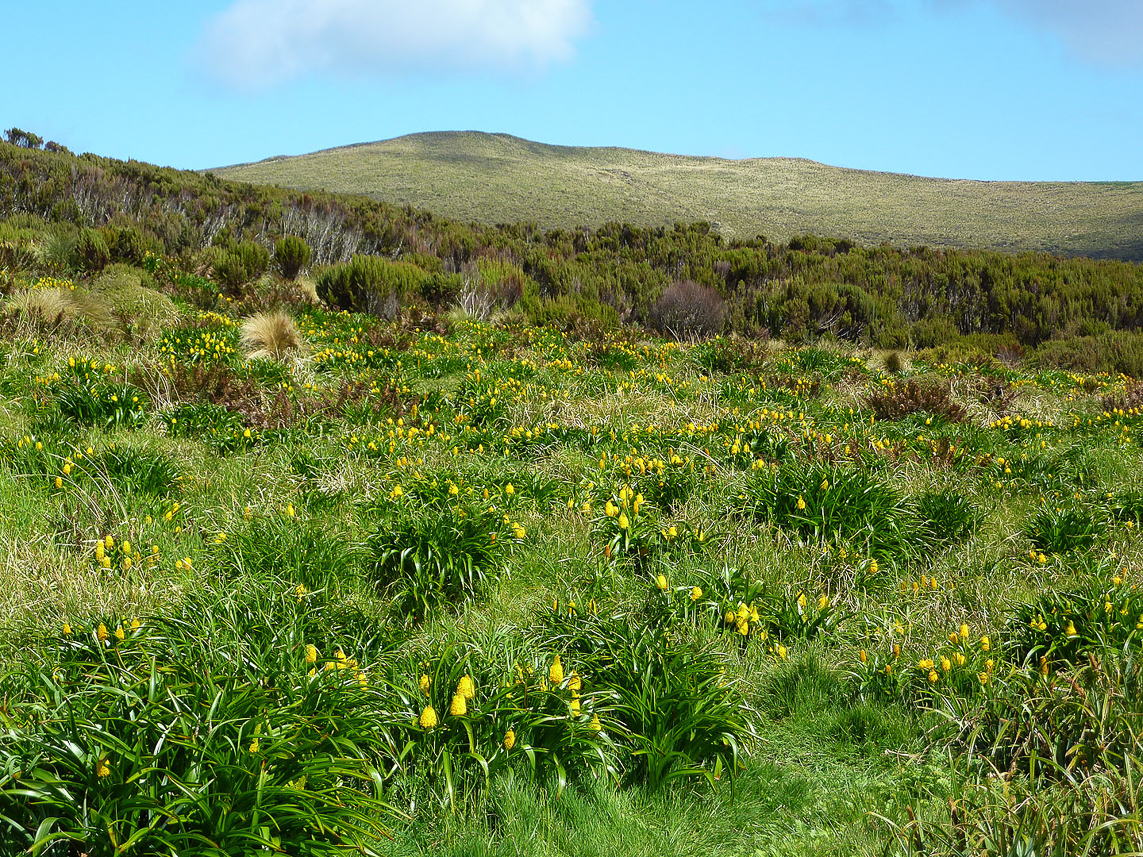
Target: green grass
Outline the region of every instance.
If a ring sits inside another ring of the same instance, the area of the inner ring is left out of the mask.
[[[285,362],[248,361],[235,340],[239,303],[208,314],[180,302],[162,336],[90,338],[81,328],[15,329],[0,346],[0,817],[0,851],[18,853],[37,842],[98,856],[135,836],[139,853],[221,854],[279,847],[292,854],[494,855],[955,854],[984,852],[987,839],[1042,853],[1129,853],[1140,850],[1143,621],[1139,408],[1105,412],[1104,399],[1124,394],[1127,378],[1004,370],[1018,396],[1003,419],[974,397],[979,370],[911,361],[905,375],[949,390],[963,422],[904,407],[877,418],[870,399],[888,380],[875,356],[830,346],[758,349],[743,370],[709,343],[677,344],[628,330],[632,342],[582,340],[554,330],[459,321],[444,336],[413,324],[292,306],[307,349]],[[351,382],[362,394],[339,409],[312,406]]]
[[[1143,258],[1139,227],[1143,213],[1143,183],[990,182],[922,177],[838,168],[796,158],[725,159],[671,155],[616,148],[583,148],[547,145],[500,134],[449,132],[420,134],[212,170],[225,178],[287,187],[364,194],[378,200],[424,208],[453,219],[489,223],[535,222],[542,228],[596,227],[610,220],[652,227],[707,220],[728,238],[750,239],[759,234],[779,240],[806,233],[844,236],[861,243],[966,247],[1136,259]]]

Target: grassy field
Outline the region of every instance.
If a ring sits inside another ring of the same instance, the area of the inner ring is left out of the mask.
[[[952,246],[1017,251],[1030,250],[1097,257],[1143,259],[1143,182],[1104,183],[988,182],[928,178],[836,168],[806,160],[779,158],[736,160],[677,156],[615,148],[581,148],[544,145],[505,135],[459,132],[424,134],[217,169],[220,176],[256,183],[364,194],[380,200],[425,208],[445,217],[489,223],[534,222],[545,228],[595,227],[609,220],[656,227],[703,220],[715,223],[724,237],[748,239],[760,234],[782,241],[795,234],[834,235],[869,244]]]
[[[148,257],[151,279],[116,268],[116,294],[130,288],[148,318],[41,317],[31,310],[67,292],[74,306],[92,306],[103,281],[21,275],[3,306],[0,380],[0,852],[14,854],[36,843],[44,854],[398,854],[502,855],[1105,854],[1141,851],[1143,492],[1139,385],[1122,377],[926,364],[899,354],[716,339],[679,345],[632,329],[591,336],[407,310],[397,321],[328,312],[294,295],[286,319],[255,315],[290,291],[268,277],[236,298],[214,297],[199,278]]]

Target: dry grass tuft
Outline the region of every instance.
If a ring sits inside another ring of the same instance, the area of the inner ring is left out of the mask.
[[[250,358],[258,358],[267,357],[277,361],[303,349],[304,341],[292,317],[283,311],[257,313],[244,321],[241,328],[241,341]]]

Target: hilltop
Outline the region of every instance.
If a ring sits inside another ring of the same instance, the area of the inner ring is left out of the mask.
[[[620,148],[593,148],[547,145],[503,134],[444,132],[417,134],[212,170],[229,179],[294,188],[363,194],[377,200],[428,209],[445,218],[494,224],[531,221],[543,228],[597,227],[611,221],[646,227],[710,221],[725,238],[749,239],[761,234],[779,240],[806,233],[844,236],[861,243],[1047,252],[1103,258],[1143,259],[1143,182],[991,182],[935,178],[847,169],[794,158],[727,159],[663,154]]]

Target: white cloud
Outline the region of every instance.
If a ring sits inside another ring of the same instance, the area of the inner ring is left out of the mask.
[[[1081,57],[1102,64],[1129,66],[1143,64],[1143,3],[1138,0],[990,0],[1002,8],[1035,25],[1053,32],[1075,53]]]
[[[590,0],[238,0],[209,21],[199,49],[200,62],[221,82],[242,89],[261,89],[316,72],[355,76],[365,74],[442,73],[479,70],[518,72],[569,59],[574,53],[573,44],[591,25]]]

